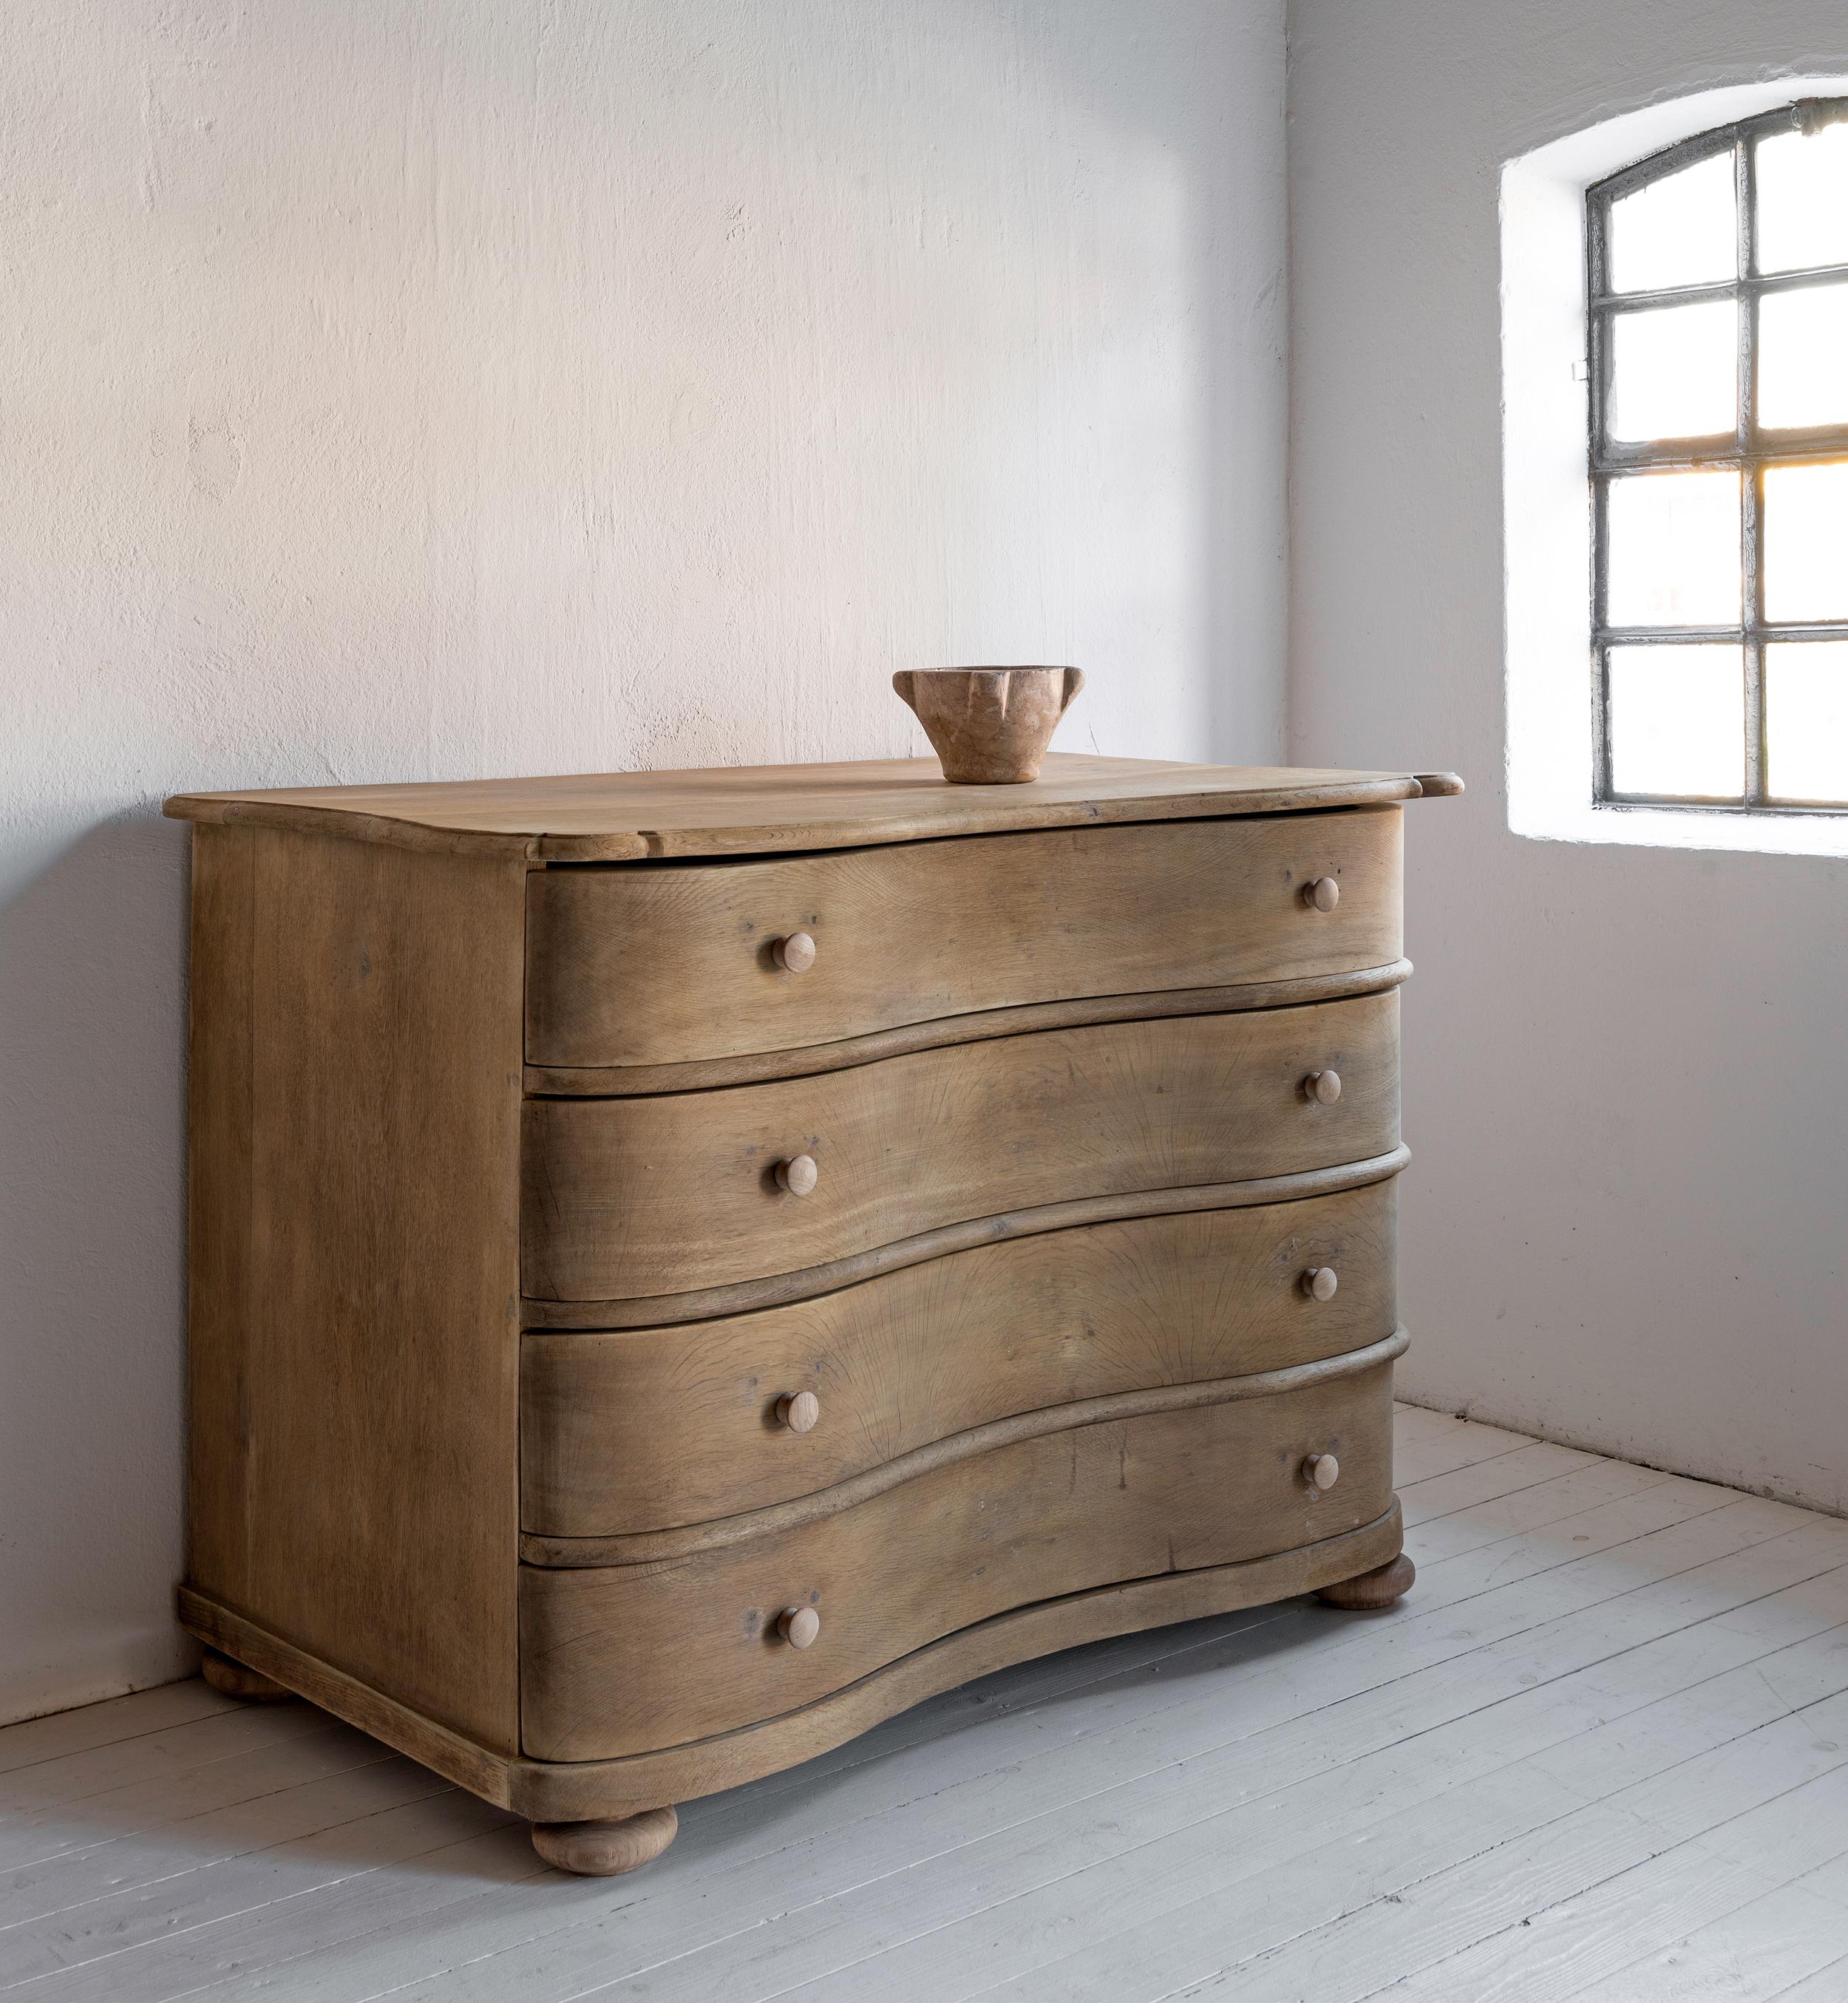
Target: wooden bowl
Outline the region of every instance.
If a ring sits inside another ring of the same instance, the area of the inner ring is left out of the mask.
[[[1038,778],[1043,757],[1059,720],[1084,683],[1083,674],[1074,667],[1036,666],[954,668],[898,672],[893,676],[893,688],[916,714],[939,757],[945,780],[958,785],[1024,784]]]

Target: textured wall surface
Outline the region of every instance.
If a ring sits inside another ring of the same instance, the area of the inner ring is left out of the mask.
[[[1419,967],[1405,1015],[1409,1169],[1402,1208],[1406,1315],[1415,1338],[1399,1379],[1411,1396],[1563,1438],[1839,1510],[1848,1507],[1841,1420],[1848,1406],[1848,867],[1836,861],[1536,842],[1508,833],[1503,778],[1496,184],[1502,163],[1542,142],[1664,96],[1772,76],[1848,68],[1848,20],[1836,0],[1549,0],[1547,5],[1293,0],[1290,11],[1292,395],[1290,641],[1293,755],[1304,761],[1457,767],[1471,794],[1409,814],[1409,951]]]
[[[170,1596],[181,1564],[184,833],[155,808],[177,789],[887,755],[925,747],[887,683],[894,667],[970,660],[1077,662],[1092,677],[1059,742],[1123,753],[1266,760],[1280,753],[1283,719],[1283,166],[1282,0],[33,0],[0,20],[0,411],[7,471],[0,485],[0,1718],[82,1701],[181,1672]]]

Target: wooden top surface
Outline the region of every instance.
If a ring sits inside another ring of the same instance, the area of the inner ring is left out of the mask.
[[[424,848],[516,855],[543,862],[604,862],[724,856],[882,844],[949,836],[1097,823],[1210,817],[1391,802],[1462,790],[1454,775],[1195,764],[1053,753],[1034,783],[971,787],[945,783],[934,758],[798,765],[177,795],[164,803],[167,816],[198,821],[264,825]]]

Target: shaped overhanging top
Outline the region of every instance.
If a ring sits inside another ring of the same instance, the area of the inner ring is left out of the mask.
[[[168,816],[201,822],[273,827],[436,851],[517,855],[533,862],[579,862],[711,858],[891,844],[957,835],[1347,807],[1462,792],[1455,774],[1223,766],[1052,753],[1036,782],[978,787],[946,784],[933,758],[177,795],[164,803]]]

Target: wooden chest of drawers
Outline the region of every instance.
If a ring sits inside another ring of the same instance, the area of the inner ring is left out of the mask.
[[[1390,1480],[1394,1237],[1402,802],[1458,785],[1444,776],[1217,768],[1055,756],[1033,785],[951,788],[925,762],[177,798],[194,832],[191,1069],[191,1556],[180,1610],[222,1688],[298,1691],[536,1824],[543,1853],[580,1871],[632,1868],[671,1839],[674,1802],[796,1763],[969,1676],[1083,1640],[1314,1589],[1340,1605],[1386,1605],[1410,1582]]]

